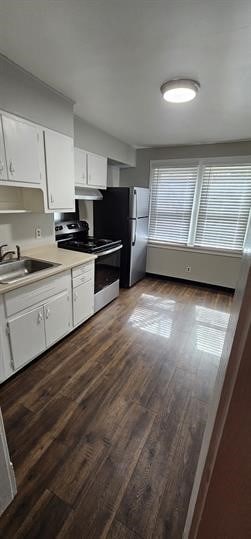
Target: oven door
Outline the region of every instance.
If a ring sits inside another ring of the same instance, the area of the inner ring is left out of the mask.
[[[120,274],[120,251],[123,245],[119,245],[111,249],[97,254],[97,258],[95,261],[95,294],[97,294],[103,289],[112,285],[119,280]]]

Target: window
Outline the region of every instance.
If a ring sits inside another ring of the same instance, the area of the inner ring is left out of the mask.
[[[150,215],[149,236],[150,240],[161,241],[169,243],[186,244],[188,239],[197,175],[197,166],[184,166],[177,167],[165,166],[167,167],[155,168],[153,171],[151,186],[151,208]]]
[[[175,164],[153,164],[151,179],[151,203],[149,229],[149,241],[181,245],[193,247],[210,249],[227,250],[238,252],[242,251],[249,219],[251,203],[251,164],[243,162],[233,164],[229,162],[216,162],[203,160],[199,162]]]

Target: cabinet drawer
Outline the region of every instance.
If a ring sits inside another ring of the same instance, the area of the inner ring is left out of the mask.
[[[88,273],[81,275],[73,279],[73,287],[74,289],[82,284],[95,280],[93,278],[93,274],[92,272],[88,272]]]
[[[24,286],[9,292],[5,294],[5,307],[7,316],[10,316],[18,312],[45,301],[50,297],[66,289],[70,289],[71,285],[70,270],[59,275],[50,277],[29,285]]]
[[[72,275],[73,279],[77,278],[77,277],[85,275],[90,274],[91,278],[93,276],[94,268],[94,261],[90,261],[92,262],[88,262],[85,264],[72,269]]]

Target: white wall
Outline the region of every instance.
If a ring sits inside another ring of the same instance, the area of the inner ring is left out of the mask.
[[[108,187],[118,187],[120,184],[120,170],[118,166],[108,166],[107,179],[107,183]]]
[[[149,246],[147,254],[147,271],[151,273],[195,281],[227,287],[231,288],[235,288],[240,269],[241,257],[228,256],[206,253],[191,252],[190,250],[176,249],[169,249],[165,247],[161,247]],[[191,269],[190,273],[186,271],[188,265]]]
[[[119,140],[105,132],[93,126],[75,115],[74,122],[74,142],[75,146],[88,151],[102,155],[110,159],[129,166],[135,166],[136,160],[136,150],[132,147]]]
[[[0,55],[0,109],[2,109],[68,135],[73,136],[73,103],[69,100],[28,73],[21,68],[4,57]],[[14,247],[18,243],[23,248],[42,245],[54,241],[54,226],[53,215],[37,214],[0,214],[0,242],[8,243],[10,247]],[[35,240],[35,230],[36,226],[41,228],[42,236],[40,240]],[[4,197],[4,188],[0,189],[0,202]]]
[[[79,214],[80,220],[84,220],[88,222],[89,226],[89,235],[93,235],[93,201],[85,200],[79,200]]]
[[[150,160],[157,160],[173,159],[186,158],[199,158],[241,155],[251,155],[251,139],[250,141],[227,143],[212,144],[184,146],[175,146],[150,148],[140,149],[136,151],[136,167],[132,168],[123,168],[120,172],[120,185],[125,186],[134,185],[144,187],[148,187],[149,183],[150,169]]]
[[[54,230],[54,221],[53,214],[39,214],[0,214],[0,243],[7,243],[11,248],[18,244],[23,248],[38,247],[55,241]],[[41,228],[41,237],[39,240],[35,239],[35,228],[37,227]]]
[[[147,256],[147,272],[162,275],[193,280],[201,282],[235,288],[240,270],[240,258],[209,253],[199,253],[191,250],[173,249],[149,246]],[[173,146],[158,148],[149,148],[136,150],[136,167],[131,169],[127,168],[120,170],[120,186],[126,186],[134,185],[148,188],[150,175],[150,160],[158,160],[200,157],[198,158],[209,157],[251,155],[251,141],[230,143],[187,146]],[[185,272],[185,266],[191,266],[191,272]]]
[[[29,120],[68,135],[73,136],[73,102],[48,86],[0,54],[0,108],[25,118]]]
[[[0,108],[34,122],[68,135],[73,136],[74,130],[73,102],[12,62],[0,54]],[[37,214],[32,215],[2,214],[0,218],[0,242],[6,242],[12,247],[17,243],[24,247],[36,246],[54,241],[54,229],[53,216]],[[75,125],[75,144],[87,150],[104,155],[109,158],[128,165],[135,164],[136,152],[133,148],[80,119],[76,118]],[[88,221],[91,235],[93,232],[93,205],[91,201],[81,201],[80,206],[81,218]],[[109,167],[108,176],[109,185],[119,185],[119,167]],[[42,235],[41,240],[35,240],[35,226],[41,227]],[[4,192],[0,190],[0,201]]]

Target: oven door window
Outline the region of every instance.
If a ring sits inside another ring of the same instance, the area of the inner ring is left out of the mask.
[[[96,293],[118,280],[120,275],[120,251],[116,251],[116,252],[105,255],[99,256],[95,261],[95,293]]]

